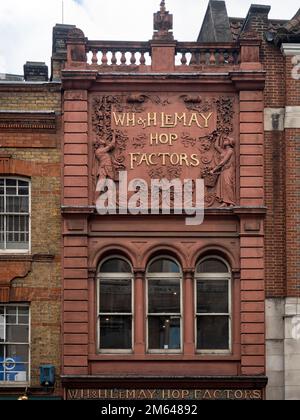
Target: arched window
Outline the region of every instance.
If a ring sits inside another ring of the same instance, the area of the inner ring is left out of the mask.
[[[196,287],[196,336],[197,350],[200,352],[221,352],[229,352],[231,349],[231,273],[227,264],[221,259],[217,257],[206,257],[197,265],[195,277]]]
[[[99,339],[99,348],[100,352],[127,352],[132,350],[133,346],[133,274],[131,266],[126,260],[120,257],[113,257],[102,262],[100,266],[98,277],[98,317]]]
[[[180,352],[182,348],[182,273],[179,264],[174,260],[168,257],[154,259],[148,266],[147,275],[147,315],[148,335],[147,339],[149,352]]]
[[[0,251],[16,251],[20,250],[24,251],[29,250],[30,236],[30,182],[23,179],[7,177],[2,177],[0,180]]]

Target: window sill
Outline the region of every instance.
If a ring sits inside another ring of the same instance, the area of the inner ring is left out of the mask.
[[[8,382],[0,382],[0,388],[13,389],[25,388],[30,386],[30,383],[28,382],[12,382],[14,383]]]
[[[93,355],[89,355],[89,361],[93,362],[110,361],[161,361],[187,361],[185,362],[206,361],[216,362],[223,361],[240,361],[241,358],[240,355],[224,354],[205,355],[201,354],[186,355],[170,353],[163,353],[158,354],[146,354],[142,355],[126,354],[111,354]]]

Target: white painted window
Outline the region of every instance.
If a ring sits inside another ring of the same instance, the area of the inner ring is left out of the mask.
[[[133,346],[133,301],[134,297],[133,288],[133,272],[130,264],[125,259],[118,257],[113,257],[103,261],[100,267],[98,278],[98,337],[99,351],[102,353],[125,353],[132,352]]]
[[[14,385],[18,386],[22,383],[29,383],[29,373],[30,359],[29,355],[30,345],[30,330],[29,307],[24,305],[0,305],[0,386],[7,385]]]
[[[197,352],[202,353],[230,353],[231,349],[231,272],[226,262],[216,257],[207,257],[200,262],[197,266],[195,276],[195,302],[196,324],[196,344]]]
[[[178,353],[182,352],[182,271],[179,264],[174,260],[168,257],[164,257],[153,260],[149,265],[147,271],[147,345],[149,353]]]
[[[0,252],[27,252],[30,248],[30,182],[27,180],[19,178],[3,177],[0,180]]]

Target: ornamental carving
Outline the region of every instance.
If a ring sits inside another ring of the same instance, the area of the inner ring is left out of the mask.
[[[119,171],[127,171],[128,182],[137,178],[143,179],[150,185],[152,179],[189,180],[203,179],[205,187],[205,207],[228,207],[237,205],[236,190],[236,149],[237,139],[234,127],[235,101],[233,96],[196,95],[192,93],[177,96],[166,93],[160,96],[153,93],[133,94],[94,96],[92,103],[92,130],[93,166],[92,173],[95,187],[98,179],[109,179],[119,182]]]

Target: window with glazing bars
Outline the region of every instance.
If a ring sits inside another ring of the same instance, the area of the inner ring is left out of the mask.
[[[30,182],[22,179],[8,178],[0,178],[0,250],[29,250],[29,236],[30,214]]]

